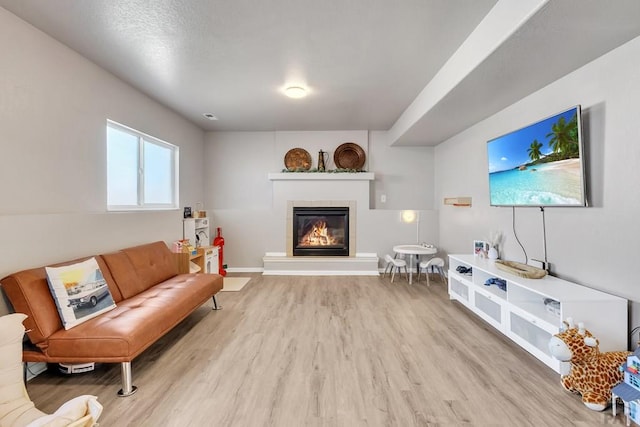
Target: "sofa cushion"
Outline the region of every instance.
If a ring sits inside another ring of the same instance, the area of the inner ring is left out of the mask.
[[[2,288],[10,301],[14,311],[27,314],[28,318],[24,322],[30,342],[37,345],[43,344],[50,335],[56,331],[62,329],[62,324],[55,303],[48,286],[46,272],[44,266],[21,271],[10,275],[1,280]],[[116,303],[122,300],[122,296],[113,279],[106,265],[100,257],[95,257],[109,287],[112,297]],[[59,266],[73,264],[88,259],[87,257],[66,262],[52,265]]]
[[[65,330],[69,329],[116,307],[105,280],[96,260],[94,257],[81,262],[59,267],[46,267],[49,286]]]
[[[146,244],[125,249],[112,253],[101,255],[109,268],[112,276],[122,295],[126,299],[136,295],[157,284],[178,274],[176,261],[173,254],[164,242],[160,241]]]

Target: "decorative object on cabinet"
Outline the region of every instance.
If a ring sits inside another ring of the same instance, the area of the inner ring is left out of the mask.
[[[337,167],[343,169],[351,169],[360,170],[364,165],[366,158],[364,150],[358,145],[352,142],[348,142],[340,145],[334,152],[334,161]]]
[[[547,274],[546,270],[545,270],[532,266],[513,261],[496,260],[495,263],[496,267],[499,269],[523,278],[534,279],[540,279],[546,276]]]
[[[498,287],[501,290],[506,292],[507,288],[506,280],[498,278],[493,278],[493,277],[488,279],[484,282],[485,286],[489,286],[493,285]]]
[[[602,351],[612,351],[627,347],[628,313],[628,301],[623,298],[548,275],[541,279],[534,280],[523,278],[496,268],[497,261],[480,258],[468,253],[468,255],[449,255],[448,291],[450,299],[458,302],[509,338],[525,350],[554,370],[560,372],[561,362],[550,354],[548,343],[552,336],[560,332],[561,319],[570,317],[579,318],[589,325],[589,329],[600,339],[599,346]],[[491,277],[506,280],[506,291],[496,286],[484,286]],[[544,303],[546,298],[559,302],[559,310],[549,311]],[[469,276],[460,271],[471,271]]]
[[[550,298],[543,298],[543,303],[544,301],[545,308],[548,312],[553,314],[560,318],[561,314],[560,307],[560,302]]]
[[[206,218],[207,214],[205,210],[203,208],[203,204],[199,202],[197,203],[196,204],[196,208],[194,212],[193,210],[193,218]]]
[[[499,258],[500,248],[502,246],[503,238],[502,232],[498,231],[491,231],[488,241],[490,246],[489,250],[487,254],[487,257],[494,260]]]
[[[488,252],[490,247],[489,243],[481,240],[474,240],[474,255],[483,258],[487,258],[488,256]]]
[[[311,156],[305,149],[301,148],[293,148],[286,153],[284,159],[285,167],[289,170],[308,170],[311,168],[312,160]]]
[[[591,410],[600,411],[604,410],[608,405],[613,387],[622,382],[624,378],[623,373],[619,368],[626,360],[631,352],[625,351],[600,352],[598,340],[580,322],[576,328],[571,318],[565,322],[566,329],[552,337],[549,342],[549,349],[552,356],[562,362],[570,363],[569,371],[561,371],[561,384],[568,391],[581,394],[583,403]]]

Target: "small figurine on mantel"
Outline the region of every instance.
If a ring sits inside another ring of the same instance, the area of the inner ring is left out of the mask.
[[[320,149],[318,156],[318,166],[317,168],[319,172],[324,172],[326,168],[325,163],[325,155],[328,153],[321,150]]]

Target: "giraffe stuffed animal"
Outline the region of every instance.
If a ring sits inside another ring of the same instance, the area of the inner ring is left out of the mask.
[[[581,394],[583,403],[590,409],[597,411],[603,411],[608,405],[611,398],[611,388],[623,381],[623,374],[619,368],[625,361],[630,351],[600,352],[598,340],[580,323],[575,327],[571,318],[566,320],[564,329],[549,340],[549,349],[553,357],[561,361],[561,384],[568,391]]]

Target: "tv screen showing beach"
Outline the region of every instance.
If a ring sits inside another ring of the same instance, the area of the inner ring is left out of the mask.
[[[497,206],[585,206],[584,166],[582,155],[582,142],[580,105],[556,115],[487,142],[489,170],[490,205]]]

